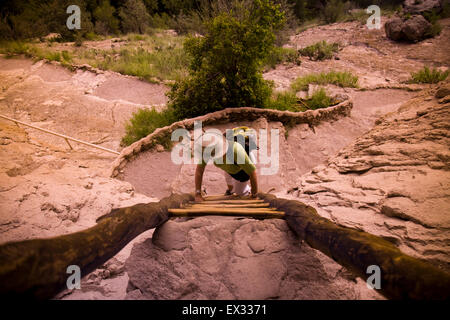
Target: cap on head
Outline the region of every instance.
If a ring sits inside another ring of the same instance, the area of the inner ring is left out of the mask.
[[[203,157],[204,156],[210,156],[214,159],[219,159],[223,157],[226,153],[228,148],[228,144],[227,140],[221,133],[214,130],[208,130],[202,134],[194,143],[195,144],[199,143],[201,147]]]

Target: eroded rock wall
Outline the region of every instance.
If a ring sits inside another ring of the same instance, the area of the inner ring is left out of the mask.
[[[129,278],[127,299],[366,299],[382,299],[374,290],[369,290],[364,282],[355,278],[341,266],[320,252],[299,241],[289,229],[285,221],[276,219],[261,221],[250,219],[223,217],[203,217],[189,220],[179,219],[169,221],[155,231],[153,237],[135,245],[125,265]]]
[[[443,98],[439,100],[433,96],[433,92],[428,92],[404,105],[397,112],[389,114],[379,120],[374,128],[338,153],[335,157],[330,158],[326,164],[315,167],[311,172],[303,176],[299,185],[289,192],[299,200],[317,208],[319,213],[339,224],[354,227],[386,238],[395,243],[406,253],[433,261],[448,270],[450,261],[449,243],[450,239],[450,141],[449,136],[450,122],[449,103]]]

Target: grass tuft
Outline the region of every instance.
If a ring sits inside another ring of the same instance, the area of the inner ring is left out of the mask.
[[[429,68],[425,66],[423,69],[415,73],[411,73],[411,78],[410,82],[413,83],[425,83],[434,84],[444,80],[448,77],[449,73],[449,70],[448,70],[444,72],[434,68],[432,69]]]
[[[342,87],[349,87],[356,88],[358,85],[358,77],[353,75],[351,72],[342,72],[333,71],[326,73],[319,73],[309,74],[305,76],[296,79],[291,86],[293,90],[297,92],[300,91],[307,90],[309,84],[316,84],[320,85],[333,84]]]
[[[274,94],[274,95],[267,104],[265,108],[268,109],[273,109],[283,111],[290,111],[294,112],[305,111],[305,108],[302,108],[299,104],[298,106],[297,100],[298,100],[294,92],[290,91],[286,91],[282,92],[278,92]]]
[[[290,63],[294,63],[300,66],[301,62],[298,58],[299,58],[299,52],[293,48],[275,47],[274,49],[268,56],[264,62],[266,69],[272,69],[276,67],[276,65],[286,62]]]
[[[296,97],[295,93],[291,90],[276,93],[265,107],[267,109],[273,109],[282,111],[303,112],[301,111],[313,110],[321,108],[326,108],[331,106],[335,104],[335,100],[329,96],[324,88],[321,88],[313,92],[313,95],[306,100],[300,100]]]
[[[312,60],[320,60],[331,59],[336,52],[338,52],[339,48],[339,47],[338,43],[333,43],[329,44],[329,43],[325,41],[321,41],[311,45],[299,50],[299,53],[303,56],[307,56]]]
[[[8,58],[20,53],[37,60],[44,59],[61,62],[64,66],[70,67],[70,64],[88,64],[99,69],[116,71],[123,74],[135,76],[150,82],[159,82],[163,80],[178,80],[186,76],[189,63],[189,58],[182,48],[185,37],[164,34],[162,30],[155,30],[155,34],[129,34],[122,37],[120,42],[120,48],[102,49],[92,48],[79,42],[80,46],[66,47],[62,50],[57,44],[49,43],[37,43],[17,41],[5,41],[0,44],[0,53],[4,53]],[[96,36],[96,40],[105,40],[105,37]]]
[[[321,89],[316,90],[312,95],[306,102],[308,109],[312,109],[313,110],[321,108],[326,108],[332,105],[333,105],[333,98],[327,95],[327,94],[324,88],[319,88]]]
[[[173,113],[170,109],[165,109],[164,111],[158,112],[153,108],[151,109],[139,109],[133,114],[131,118],[126,124],[125,128],[126,132],[121,141],[121,145],[126,146],[130,145],[135,142],[145,137],[153,132],[157,129],[171,124],[176,121],[175,117]],[[167,148],[169,146],[163,145]]]

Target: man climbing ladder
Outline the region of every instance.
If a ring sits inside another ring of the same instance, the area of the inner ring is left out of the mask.
[[[204,170],[207,163],[211,160],[213,160],[214,165],[223,170],[228,188],[226,194],[232,194],[233,192],[240,196],[245,196],[250,195],[254,198],[258,191],[258,187],[255,162],[251,151],[256,150],[256,145],[251,137],[249,133],[250,129],[243,127],[238,128],[234,128],[232,134],[227,135],[228,139],[223,136],[213,132],[206,132],[195,142],[202,146],[198,149],[202,154],[197,158],[201,160],[197,165],[195,175],[195,195],[196,201],[203,201],[201,190]],[[250,187],[248,183],[250,180]]]

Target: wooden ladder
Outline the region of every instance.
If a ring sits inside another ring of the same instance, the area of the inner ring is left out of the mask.
[[[237,216],[257,218],[261,219],[276,218],[284,219],[285,213],[270,207],[269,203],[265,202],[260,199],[252,199],[248,197],[213,195],[215,196],[210,196],[204,197],[205,201],[199,202],[189,202],[180,208],[169,209],[168,211],[172,217],[181,217],[204,216],[214,215],[227,216]]]

